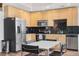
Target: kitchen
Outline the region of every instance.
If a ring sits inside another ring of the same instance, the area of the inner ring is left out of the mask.
[[[2,7],[1,5],[2,10],[1,10],[3,13],[3,17],[12,17],[19,18],[26,22],[25,27],[26,25],[26,37],[25,41],[30,42],[34,42],[38,39],[40,38],[38,37],[41,33],[43,37],[43,39],[54,40],[61,41],[64,46],[65,49],[74,50],[75,50],[79,51],[79,34],[78,36],[79,32],[79,22],[78,24],[79,20],[78,18],[79,14],[79,8],[76,3],[75,5],[74,3],[69,5],[69,6],[66,4],[60,4],[58,8],[53,7],[52,7],[53,4],[52,3],[48,4],[50,3],[43,5],[45,4],[40,3],[36,4],[32,4],[33,6],[31,7],[35,8],[31,11],[32,10],[28,11],[27,8],[25,5],[29,6],[27,5],[31,5],[30,6],[32,5],[27,3],[25,4],[12,4],[2,3]],[[43,8],[44,8],[45,7],[46,8],[42,10],[40,9]],[[18,5],[23,6],[21,7],[20,8]],[[43,6],[43,7],[40,7],[40,5]],[[55,6],[58,4],[54,4]],[[25,6],[25,7],[23,8],[22,7],[24,6]],[[46,9],[48,7],[50,8]],[[51,7],[53,8],[51,9],[50,9]],[[38,7],[39,5],[39,9]],[[0,21],[2,21],[1,19]],[[2,37],[1,35],[0,37]]]

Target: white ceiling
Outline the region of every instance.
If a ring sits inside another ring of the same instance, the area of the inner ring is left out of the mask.
[[[42,10],[55,9],[62,8],[75,6],[79,7],[79,4],[77,3],[5,3],[8,5],[15,6],[15,7],[23,9],[29,11],[37,11]]]

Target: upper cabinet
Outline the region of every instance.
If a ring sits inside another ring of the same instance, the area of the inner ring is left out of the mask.
[[[42,19],[44,20],[48,20],[48,15],[47,11],[42,11]]]
[[[42,12],[32,12],[31,15],[31,26],[37,26],[37,21],[39,20],[43,20],[42,17],[43,16]]]
[[[48,17],[47,15],[49,21],[50,20],[48,23],[50,27],[52,25],[53,27],[54,23],[54,20],[63,19],[67,19],[67,26],[77,26],[78,22],[77,24],[77,8],[75,7],[71,7],[73,8],[69,8],[59,9],[47,11],[48,13]]]
[[[34,12],[31,13],[31,26],[37,26],[37,20],[48,20],[48,26],[54,26],[54,20],[57,20],[60,19],[58,20],[63,19],[67,19],[67,26],[77,26],[78,25],[77,21],[78,23],[77,18],[77,14],[78,10],[77,12],[77,7],[69,7],[71,8],[66,8],[58,9],[50,10],[46,11]]]
[[[76,8],[69,8],[67,12],[68,12],[67,15],[68,18],[66,19],[68,19],[67,24],[69,26],[78,26],[78,22],[77,24],[78,21],[78,19],[77,16],[78,18],[77,12],[78,14],[78,9]]]
[[[4,6],[5,13],[6,15],[4,16],[9,17],[19,17],[20,19],[21,15],[20,9],[10,6]]]
[[[77,16],[78,12],[78,8],[77,7],[63,8],[59,9],[55,9],[43,11],[29,12],[15,7],[9,6],[4,6],[4,10],[5,16],[14,17],[18,17],[24,20],[26,20],[26,25],[30,27],[36,27],[37,25],[38,20],[47,20],[48,24],[48,26],[54,26],[54,20],[57,20],[60,19],[58,20],[63,19],[67,19],[67,26],[78,26],[78,19],[77,21],[78,15]]]
[[[5,17],[15,17],[15,9],[14,8],[9,6],[5,6],[4,10],[5,8],[5,13],[6,13]]]
[[[30,13],[26,11],[22,10],[20,10],[21,14],[20,17],[24,20],[26,21],[26,26],[29,26],[30,28]]]
[[[30,13],[24,10],[14,7],[5,5],[4,7],[5,17],[16,17],[21,18],[21,19],[26,21],[26,26],[30,26]]]

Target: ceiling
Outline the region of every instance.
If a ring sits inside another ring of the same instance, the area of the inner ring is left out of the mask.
[[[7,3],[5,4],[9,5],[19,8],[29,11],[38,11],[42,10],[55,9],[62,8],[75,6],[79,7],[79,4],[77,3]]]

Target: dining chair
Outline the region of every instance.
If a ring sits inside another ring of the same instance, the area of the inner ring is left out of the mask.
[[[22,45],[22,51],[28,52],[30,53],[25,56],[38,56],[39,54],[40,53],[45,50],[39,49],[39,47],[37,46],[26,45]]]
[[[61,44],[61,47],[59,51],[54,50],[52,54],[49,55],[53,56],[62,56],[64,54],[63,49],[64,51],[64,46],[65,45]]]

